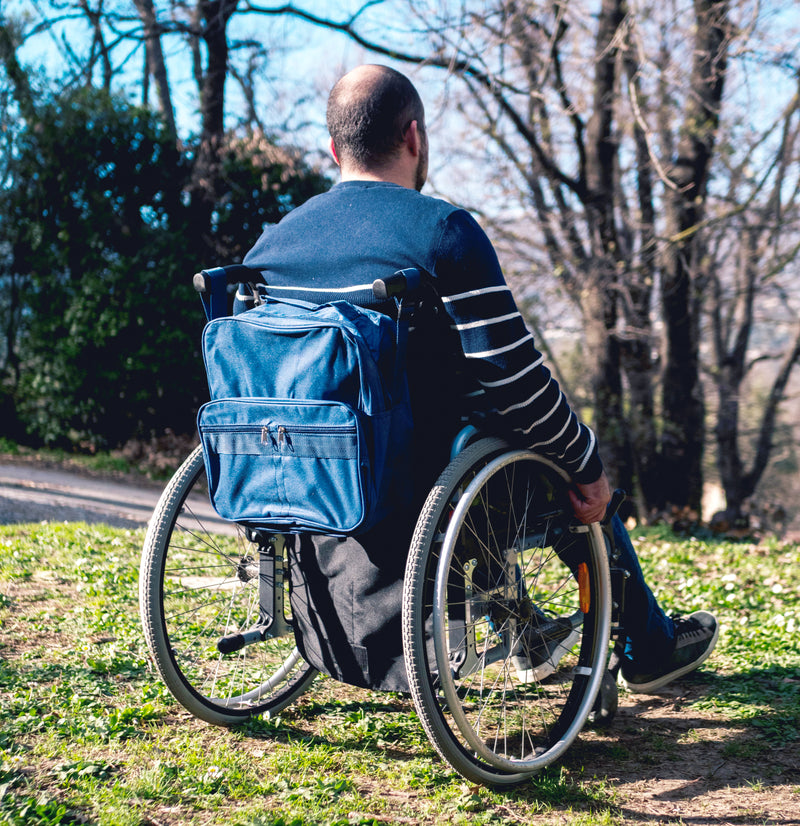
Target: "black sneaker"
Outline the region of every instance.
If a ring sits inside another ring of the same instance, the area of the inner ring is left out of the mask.
[[[675,625],[675,648],[669,660],[660,668],[648,673],[636,673],[632,664],[621,669],[623,681],[629,690],[634,693],[652,693],[670,682],[695,670],[707,659],[714,649],[719,633],[719,627],[716,619],[710,612],[698,611],[686,617],[673,617]]]
[[[511,659],[520,682],[527,683],[543,680],[554,672],[563,656],[576,644],[580,637],[579,629],[574,628],[569,619],[558,617],[551,619],[541,616],[533,619],[524,629],[517,652]]]

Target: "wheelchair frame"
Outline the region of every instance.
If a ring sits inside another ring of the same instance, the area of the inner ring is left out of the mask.
[[[456,439],[453,458],[429,494],[416,525],[406,566],[402,610],[403,648],[413,703],[428,737],[443,759],[470,781],[498,787],[518,784],[563,755],[588,720],[608,723],[616,710],[616,675],[608,672],[609,638],[625,639],[619,621],[624,598],[624,573],[617,568],[611,532],[607,525],[575,525],[567,495],[569,478],[549,460],[494,438],[478,438],[469,430]],[[297,652],[288,600],[286,536],[224,522],[209,513],[202,451],[197,447],[162,492],[147,531],[140,568],[140,608],[146,640],[158,672],[175,698],[193,715],[215,725],[233,725],[262,714],[276,715],[305,691],[318,674]],[[613,514],[622,499],[617,495],[608,512]]]

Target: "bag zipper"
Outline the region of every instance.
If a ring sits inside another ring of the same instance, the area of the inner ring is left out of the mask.
[[[202,433],[235,433],[259,435],[261,444],[291,445],[291,439],[293,435],[311,436],[317,435],[331,437],[344,437],[353,435],[357,433],[356,425],[310,426],[296,426],[288,427],[280,424],[276,430],[271,430],[268,425],[248,424],[205,424],[201,426]]]
[[[282,429],[287,437],[299,433],[305,435],[317,433],[331,434],[356,432],[356,425],[321,425],[287,426],[279,425],[278,430]],[[214,431],[262,433],[266,431],[270,434],[269,425],[249,424],[204,424],[200,425],[203,431]]]

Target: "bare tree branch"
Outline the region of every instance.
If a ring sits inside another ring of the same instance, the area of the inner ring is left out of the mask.
[[[370,51],[399,61],[422,65],[438,66],[449,72],[474,79],[491,95],[511,121],[518,133],[534,151],[545,173],[580,194],[583,190],[582,182],[566,174],[543,149],[536,135],[528,126],[519,113],[503,93],[503,86],[491,75],[471,62],[455,56],[420,55],[385,46],[360,35],[354,24],[363,9],[345,21],[336,21],[322,17],[289,4],[278,7],[265,7],[246,1],[242,10],[269,15],[292,15],[315,25],[345,34],[352,40]]]

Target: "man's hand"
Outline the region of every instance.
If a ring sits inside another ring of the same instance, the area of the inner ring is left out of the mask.
[[[611,491],[608,479],[604,471],[601,476],[594,482],[587,484],[575,484],[576,491],[571,487],[568,492],[576,517],[584,524],[601,520],[605,517],[606,507],[611,497]]]

